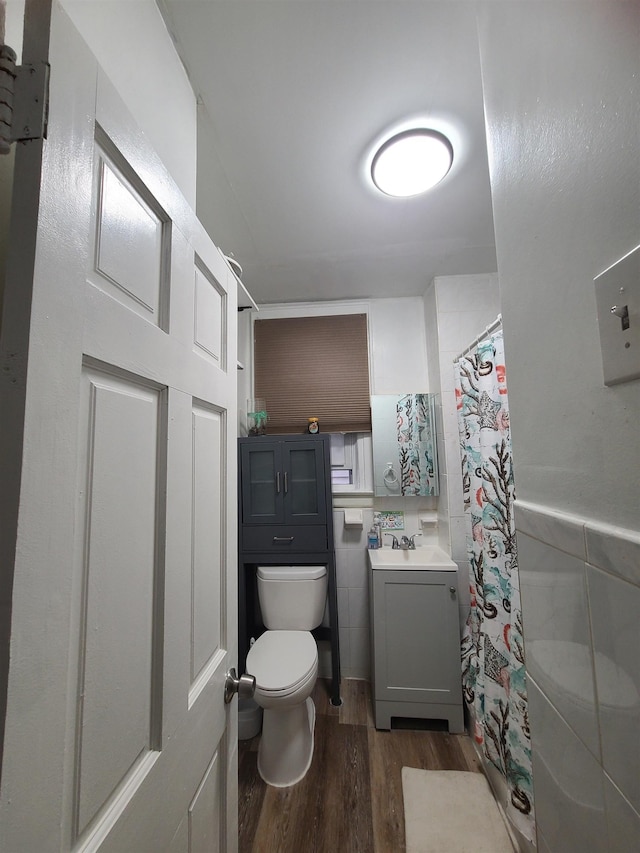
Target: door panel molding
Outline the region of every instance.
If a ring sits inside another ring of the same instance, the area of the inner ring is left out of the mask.
[[[167,332],[171,233],[171,220],[146,187],[140,185],[130,167],[111,143],[105,132],[96,132],[96,146],[93,205],[92,211],[94,244],[92,269],[89,275],[90,281],[158,327]],[[127,236],[134,233],[135,240]]]

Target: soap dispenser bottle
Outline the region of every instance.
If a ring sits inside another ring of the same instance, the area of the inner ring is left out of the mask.
[[[373,550],[378,549],[379,545],[378,535],[375,526],[372,526],[368,534],[368,549]]]

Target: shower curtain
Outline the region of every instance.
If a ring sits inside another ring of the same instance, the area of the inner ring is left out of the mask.
[[[513,511],[514,487],[503,339],[500,330],[477,345],[473,351],[456,361],[456,396],[462,468],[465,514],[468,519],[467,548],[470,567],[471,607],[462,642],[463,692],[473,720],[473,735],[487,758],[505,778],[509,794],[507,810],[512,821],[527,838],[534,839],[533,800],[531,770],[531,747],[528,719],[517,551]]]

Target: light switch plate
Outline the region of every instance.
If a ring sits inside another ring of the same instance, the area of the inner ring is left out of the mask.
[[[605,385],[610,386],[640,378],[640,246],[638,246],[599,275],[594,279],[603,367]]]

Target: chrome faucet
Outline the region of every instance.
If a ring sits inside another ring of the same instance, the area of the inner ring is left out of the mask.
[[[415,537],[423,534],[417,533],[409,537],[405,535],[402,536],[400,545],[398,547],[403,550],[415,550],[416,547],[415,542]]]
[[[388,533],[383,534],[386,536],[391,536],[392,538],[392,550],[396,550],[400,548],[397,537],[394,534]]]

